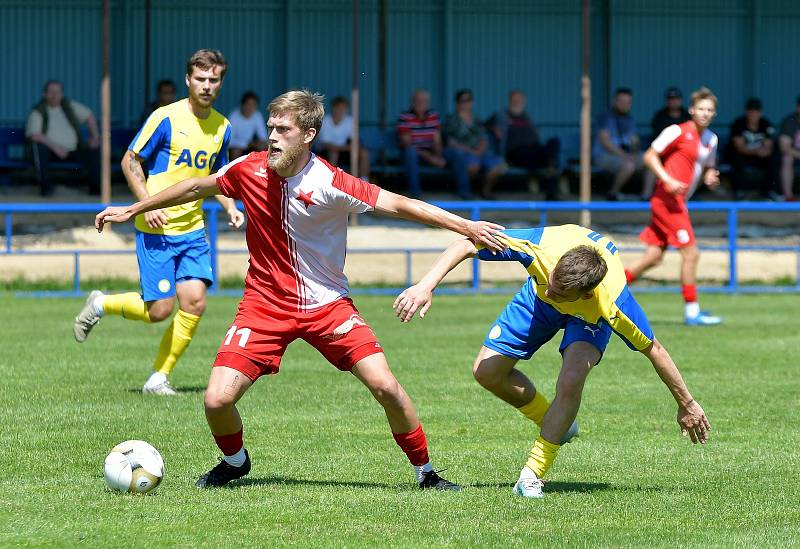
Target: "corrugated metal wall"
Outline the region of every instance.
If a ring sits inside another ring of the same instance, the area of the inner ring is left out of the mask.
[[[668,85],[679,85],[686,93],[700,85],[710,85],[721,97],[719,124],[728,123],[741,112],[745,98],[756,93],[764,99],[766,114],[776,120],[792,109],[794,98],[800,90],[800,72],[793,69],[800,46],[800,3],[788,0],[674,0],[668,4],[651,0],[594,0],[592,19],[592,63],[595,113],[606,106],[610,91],[621,84],[635,89],[634,116],[645,127]],[[388,30],[387,111],[390,123],[407,104],[411,90],[421,86],[431,90],[435,108],[445,113],[452,109],[454,91],[465,86],[474,89],[478,115],[487,115],[504,104],[508,89],[521,88],[528,93],[530,111],[548,132],[574,132],[578,120],[580,63],[580,1],[402,0],[389,0]],[[235,107],[242,92],[253,88],[265,101],[288,87],[305,86],[331,95],[349,95],[352,18],[350,0],[243,0],[232,4],[209,0],[152,0],[150,88],[161,78],[172,78],[182,91],[185,58],[199,47],[219,47],[231,62],[218,108],[226,113]],[[100,2],[83,0],[41,1],[0,0],[0,47],[5,54],[7,79],[0,80],[0,125],[21,125],[47,77],[64,80],[68,95],[99,109],[100,37]],[[115,125],[135,125],[144,104],[144,1],[116,0],[113,4],[112,86]],[[378,0],[362,0],[360,84],[362,88],[362,116],[366,122],[376,123],[379,115]]]

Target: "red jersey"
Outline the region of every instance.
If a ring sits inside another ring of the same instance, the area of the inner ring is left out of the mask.
[[[667,174],[687,184],[686,190],[676,195],[670,194],[659,179],[654,195],[662,198],[670,198],[685,195],[687,199],[693,194],[704,168],[714,166],[716,162],[716,155],[718,140],[716,135],[707,128],[699,136],[695,123],[691,120],[680,124],[667,126],[650,146],[659,154]]]
[[[281,310],[306,312],[322,307],[349,293],[348,281],[343,271],[345,261],[348,214],[365,212],[374,209],[381,188],[350,175],[313,154],[307,164],[297,175],[284,179],[268,166],[268,152],[252,152],[228,164],[217,172],[217,183],[223,195],[243,201],[247,216],[246,238],[250,256],[249,267],[245,282],[245,297],[261,298],[269,305]]]

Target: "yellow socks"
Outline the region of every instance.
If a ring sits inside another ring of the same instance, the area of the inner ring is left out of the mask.
[[[139,320],[149,323],[151,322],[146,304],[142,299],[140,295],[134,292],[128,292],[130,293],[114,294],[103,296],[102,306],[104,314],[121,316],[126,319]]]
[[[529,469],[534,472],[537,478],[542,479],[544,475],[550,467],[557,455],[560,445],[550,443],[539,436],[534,443],[525,466]]]
[[[165,375],[169,375],[180,357],[184,352],[188,346],[199,324],[200,317],[179,309],[174,317],[172,322],[164,334],[161,341],[158,353],[153,366],[154,370]]]
[[[540,427],[542,427],[543,419],[550,405],[549,401],[537,391],[532,401],[525,405],[518,408],[520,412],[535,423]]]

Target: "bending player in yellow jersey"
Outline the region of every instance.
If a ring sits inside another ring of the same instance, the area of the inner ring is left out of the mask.
[[[136,218],[136,244],[142,294],[130,293],[106,295],[99,291],[92,291],[74,322],[74,336],[81,343],[104,315],[116,315],[131,320],[159,322],[171,316],[177,294],[179,309],[163,336],[150,376],[143,387],[143,393],[176,395],[167,378],[192,339],[205,308],[206,290],[214,281],[210,257],[210,249],[205,234],[201,199],[190,203],[145,213]],[[190,97],[158,109],[151,114],[131,144],[122,161],[122,168],[131,190],[140,201],[186,179],[207,176],[227,164],[227,149],[231,131],[229,121],[212,107],[222,85],[227,66],[225,59],[218,50],[198,50],[187,61],[186,83]],[[229,215],[230,225],[238,229],[245,220],[232,199],[219,195],[218,199]],[[142,163],[147,163],[149,177],[144,176]]]
[[[469,240],[456,241],[441,255],[420,282],[401,293],[394,303],[396,315],[404,322],[410,321],[418,310],[422,318],[431,305],[432,292],[448,272],[463,261],[476,255],[482,260],[520,262],[531,276],[491,327],[473,367],[474,376],[482,386],[535,422],[541,429],[514,489],[515,494],[527,497],[542,497],[543,479],[576,418],[586,377],[600,360],[613,330],[632,349],[640,352],[648,358],[678,404],[677,419],[683,434],[691,437],[692,442],[706,443],[710,425],[702,408],[691,396],[678,369],[664,347],[655,339],[646,316],[627,288],[623,267],[613,242],[593,230],[575,225],[502,231],[500,238],[509,248],[496,254],[477,247]],[[536,390],[533,384],[516,366],[519,359],[528,359],[561,329],[565,332],[560,346],[562,364],[552,405]]]

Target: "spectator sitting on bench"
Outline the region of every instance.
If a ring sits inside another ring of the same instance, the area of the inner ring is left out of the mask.
[[[744,115],[735,120],[731,127],[730,140],[727,151],[727,158],[731,166],[731,184],[735,199],[741,199],[743,195],[742,187],[750,175],[754,174],[761,182],[761,193],[764,198],[771,199],[775,197],[774,187],[776,176],[775,163],[773,159],[775,130],[770,121],[763,117],[762,104],[759,98],[752,97],[746,102]]]
[[[228,152],[229,161],[251,152],[268,150],[268,139],[266,123],[259,109],[260,98],[252,91],[247,91],[241,96],[240,107],[229,114],[228,119],[231,125],[231,137]]]
[[[51,179],[51,163],[54,159],[78,163],[89,170],[89,193],[98,195],[100,188],[99,181],[100,163],[99,152],[100,138],[96,119],[88,107],[64,97],[62,83],[56,80],[49,80],[44,87],[42,100],[34,106],[28,117],[26,125],[26,136],[30,142],[33,161],[42,196],[53,196],[54,186]],[[84,124],[88,126],[90,137],[88,142],[84,141],[80,126]]]
[[[552,138],[542,145],[537,129],[526,110],[526,95],[520,90],[514,90],[509,93],[508,108],[501,112],[495,113],[486,123],[498,143],[498,152],[504,155],[509,164],[523,168],[531,174],[540,176],[540,183],[548,201],[558,200],[558,185],[560,173],[558,162],[561,144],[559,138]]]
[[[418,89],[412,94],[411,105],[410,109],[400,114],[397,124],[397,134],[403,157],[406,174],[408,181],[408,195],[417,199],[421,193],[419,173],[420,162],[439,168],[443,168],[447,165],[443,155],[440,118],[437,112],[430,110],[430,95],[428,91],[423,89]]]
[[[596,125],[597,134],[592,153],[595,164],[601,169],[612,174],[614,178],[607,199],[612,201],[620,199],[620,192],[635,173],[643,168],[643,158],[640,152],[640,144],[635,122],[629,113],[632,105],[632,91],[625,87],[616,89],[614,103],[610,109],[598,117]]]
[[[444,153],[456,181],[458,196],[465,200],[472,198],[471,179],[483,171],[484,179],[481,189],[481,195],[485,198],[490,198],[492,189],[498,179],[507,171],[507,166],[501,157],[490,150],[484,127],[475,117],[473,111],[473,95],[471,90],[463,89],[456,93],[456,112],[448,115],[444,124],[444,132],[446,144]]]
[[[353,131],[353,121],[348,112],[349,108],[349,103],[343,96],[336,96],[331,103],[331,113],[324,116],[318,139],[321,147],[320,155],[328,160],[332,165],[337,166],[341,164],[351,165],[350,147]],[[362,146],[359,146],[358,161],[358,176],[363,179],[369,179],[370,173],[370,159],[368,150]]]
[[[795,165],[800,159],[800,96],[797,96],[795,111],[784,118],[782,122],[779,139],[779,143],[781,155],[781,170],[780,174],[783,194],[786,201],[794,202],[795,200],[793,189],[795,174]]]
[[[156,110],[161,107],[166,106],[176,101],[176,84],[171,80],[165,79],[159,81],[156,88],[156,101],[151,102],[142,113],[140,118],[138,127],[142,127],[150,115]]]

